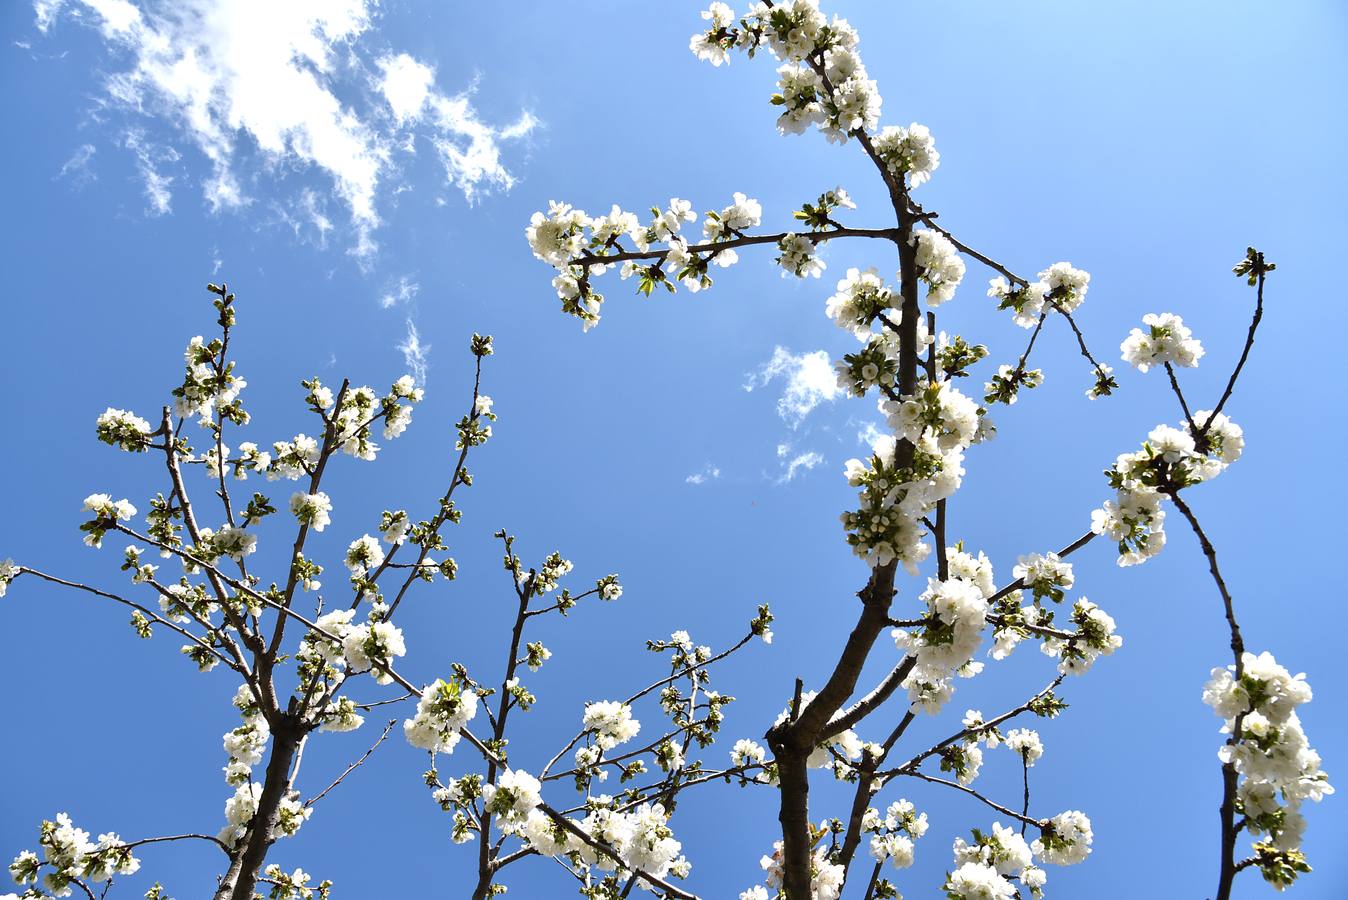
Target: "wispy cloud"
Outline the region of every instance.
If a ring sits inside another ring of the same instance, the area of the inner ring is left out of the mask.
[[[380,307],[387,309],[408,302],[419,293],[420,285],[411,280],[410,276],[405,275],[398,278],[397,282],[382,294],[379,299]]]
[[[125,136],[123,145],[135,155],[150,213],[157,216],[171,212],[172,195],[170,188],[174,178],[160,171],[160,165],[176,163],[181,156],[172,147],[160,147],[146,141],[144,134],[138,130],[131,130]]]
[[[794,480],[799,472],[803,470],[807,471],[815,467],[824,461],[822,454],[814,451],[792,454],[792,446],[788,443],[784,443],[777,446],[777,456],[782,462],[782,472],[777,480],[778,484],[786,483]]]
[[[378,85],[397,125],[422,126],[443,164],[447,180],[472,201],[482,187],[511,188],[515,179],[501,161],[500,143],[526,137],[539,123],[533,115],[525,110],[514,123],[498,128],[488,125],[481,120],[471,101],[476,81],[465,91],[454,95],[446,95],[435,90],[435,69],[405,53],[383,57],[376,62],[381,74]],[[415,141],[408,141],[403,148],[415,151]]]
[[[684,482],[694,485],[701,485],[710,480],[718,480],[721,476],[721,470],[709,462],[703,469],[687,476]]]
[[[471,91],[445,95],[434,87],[434,69],[406,54],[384,55],[374,62],[365,45],[383,42],[374,35],[377,0],[141,0],[34,0],[37,29],[49,35],[60,18],[76,19],[95,27],[107,43],[130,58],[130,66],[109,76],[105,84],[109,102],[138,116],[158,116],[173,124],[204,156],[209,170],[201,185],[205,202],[214,210],[248,206],[247,151],[256,146],[264,158],[255,178],[277,177],[296,169],[315,169],[329,177],[334,195],[349,213],[356,257],[369,257],[378,247],[372,235],[381,223],[378,200],[399,149],[413,145],[409,128],[429,139],[444,161],[447,181],[471,201],[487,188],[509,188],[515,180],[502,161],[499,144],[526,136],[537,123],[528,112],[501,128],[485,124],[471,101]],[[152,209],[169,210],[168,179],[157,166],[141,167]],[[322,237],[331,227],[331,220],[310,200],[305,214]],[[353,83],[374,81],[383,102],[368,103]]]
[[[834,400],[842,393],[827,352],[822,350],[794,355],[787,349],[777,345],[771,358],[756,371],[750,374],[743,387],[747,392],[762,387],[780,378],[786,380],[786,386],[777,404],[778,414],[795,429],[821,403]]]
[[[420,339],[419,334],[412,319],[408,318],[406,322],[407,332],[404,341],[397,345],[397,349],[402,353],[405,365],[418,384],[425,384],[428,365],[428,358],[432,347],[428,344],[423,344]]]
[[[85,143],[80,146],[62,165],[54,179],[59,180],[68,179],[75,187],[80,187],[97,179],[97,175],[91,167],[91,162],[96,152],[96,148],[93,144]]]
[[[875,422],[865,422],[858,430],[856,436],[858,442],[868,447],[873,446],[876,441],[884,435]]]

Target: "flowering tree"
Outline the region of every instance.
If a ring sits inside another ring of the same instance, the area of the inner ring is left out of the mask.
[[[1215,550],[1182,492],[1217,476],[1242,453],[1244,433],[1224,412],[1255,339],[1270,264],[1252,247],[1234,270],[1256,290],[1256,306],[1243,351],[1213,408],[1192,409],[1175,370],[1196,365],[1205,351],[1177,314],[1147,314],[1121,345],[1122,358],[1142,372],[1163,369],[1182,415],[1177,425],[1159,424],[1135,452],[1122,454],[1106,473],[1113,497],[1092,513],[1089,530],[1057,551],[1021,555],[1007,584],[998,588],[990,559],[954,540],[951,503],[963,477],[966,451],[993,436],[988,412],[1042,383],[1029,359],[1048,318],[1065,320],[1092,372],[1087,397],[1103,398],[1119,388],[1111,368],[1094,357],[1073,315],[1086,298],[1090,276],[1065,261],[1048,265],[1031,280],[960,241],[913,197],[940,164],[933,137],[923,125],[880,127],[881,96],[857,52],[859,37],[845,20],[825,17],[815,0],[757,3],[741,18],[725,3],[712,3],[689,47],[697,57],[720,67],[737,51],[751,57],[765,49],[781,63],[772,100],[783,135],[818,129],[831,143],[859,145],[887,189],[893,219],[879,227],[855,228],[838,221],[855,205],[841,187],[825,191],[793,213],[799,229],[761,233],[761,204],[737,192],[729,206],[705,212],[701,240],[683,233],[699,217],[685,199],[652,208],[649,223],[617,207],[596,218],[562,202],[534,215],[526,236],[535,255],[558,269],[553,283],[564,309],[588,329],[599,322],[603,300],[594,281],[614,267],[642,293],[711,288],[713,270],[736,264],[740,249],[767,244],[784,272],[800,279],[822,275],[821,243],[862,238],[891,244],[899,257],[896,287],[874,269],[849,269],[824,309],[861,346],[835,363],[840,387],[858,398],[872,392],[893,433],[879,438],[869,459],[848,461],[845,476],[860,491],[857,508],[841,514],[848,544],[870,566],[855,624],[822,688],[806,692],[799,681],[787,709],[766,734],[780,796],[781,839],[763,860],[768,887],[791,900],[838,897],[850,880],[858,849],[868,840],[873,865],[859,877],[864,898],[898,896],[883,870],[908,866],[927,823],[905,799],[880,812],[879,793],[903,777],[935,782],[977,797],[1006,821],[957,840],[944,891],[953,899],[1041,896],[1048,865],[1079,864],[1091,851],[1091,822],[1078,810],[1043,818],[1030,814],[1029,770],[1043,752],[1037,732],[999,727],[1023,715],[1055,716],[1065,707],[1055,694],[1061,683],[1122,646],[1112,618],[1084,597],[1060,609],[1075,581],[1069,557],[1103,534],[1117,545],[1119,566],[1139,565],[1162,550],[1167,503],[1177,509],[1197,537],[1223,603],[1234,663],[1214,670],[1203,697],[1222,719],[1219,898],[1228,898],[1237,873],[1255,867],[1279,889],[1310,869],[1299,849],[1304,825],[1298,806],[1332,791],[1294,713],[1311,695],[1302,675],[1293,677],[1268,654],[1247,654]],[[1058,661],[1056,676],[1019,706],[991,718],[971,709],[948,738],[901,760],[900,741],[918,713],[937,714],[952,696],[954,678],[977,676],[985,666],[973,658],[990,630],[996,660],[1030,639]],[[1023,351],[988,376],[980,399],[956,387],[989,353],[987,346],[937,331],[935,308],[953,298],[966,273],[966,256],[993,271],[987,295],[1031,333]],[[1026,783],[1019,811],[972,788],[986,750],[1004,745],[1021,757]],[[810,770],[822,768],[856,786],[851,809],[816,826],[809,806]],[[858,681],[882,634],[889,629],[901,654],[882,681],[862,694]],[[899,568],[927,580],[914,609],[895,611]],[[879,711],[901,687],[909,702],[897,717]],[[1251,855],[1238,860],[1236,845],[1242,830],[1255,837]],[[888,737],[865,743],[854,732],[864,722]],[[744,900],[770,896],[759,885],[739,895]],[[949,779],[923,769],[930,759]]]
[[[416,588],[455,578],[444,532],[462,519],[457,492],[473,485],[467,456],[490,439],[494,404],[479,388],[491,338],[473,336],[474,382],[447,487],[421,515],[391,509],[353,534],[341,562],[348,576],[324,590],[324,564],[306,544],[310,534],[346,525],[324,488],[325,471],[344,455],[368,462],[407,428],[423,390],[407,375],[386,390],[302,382],[315,433],[261,445],[233,436],[250,424],[230,347],[236,325],[236,299],[225,285],[209,285],[220,333],[188,343],[185,373],[157,422],[110,408],[95,423],[99,441],[155,459],[161,485],[142,518],[130,501],[95,492],[85,501],[84,543],[125,542],[123,590],[83,584],[22,561],[0,562],[0,595],[49,582],[128,607],[137,636],[171,633],[194,668],[233,679],[239,725],[224,735],[224,828],[127,840],[110,831],[94,839],[63,813],[40,825],[36,850],[23,850],[9,867],[25,897],[106,896],[117,878],[138,872],[144,849],[178,841],[208,841],[222,852],[216,899],[328,897],[332,884],[268,861],[273,844],[307,826],[321,800],[359,769],[399,723],[394,717],[351,766],[310,783],[299,778],[306,745],[319,734],[357,730],[374,710],[404,704],[403,737],[429,755],[423,779],[455,843],[471,843],[478,863],[470,897],[502,894],[514,863],[547,858],[589,898],[728,896],[742,888],[708,873],[698,888],[670,823],[685,790],[724,783],[778,792],[781,839],[762,860],[765,881],[738,894],[744,900],[899,896],[893,872],[910,866],[928,818],[896,790],[909,778],[970,795],[991,810],[967,838],[956,838],[943,892],[961,900],[1042,896],[1049,866],[1082,863],[1092,850],[1091,822],[1082,811],[1032,812],[1030,778],[1045,749],[1029,722],[1064,712],[1059,687],[1123,645],[1111,617],[1076,591],[1071,556],[1106,534],[1123,566],[1141,564],[1164,548],[1166,512],[1173,506],[1196,535],[1221,599],[1233,660],[1215,669],[1202,695],[1222,720],[1219,898],[1228,898],[1236,875],[1253,867],[1279,889],[1303,874],[1301,802],[1333,792],[1296,718],[1311,690],[1266,654],[1246,653],[1231,594],[1187,493],[1240,459],[1245,435],[1225,413],[1258,330],[1270,264],[1253,248],[1235,269],[1255,291],[1255,310],[1241,355],[1212,409],[1195,409],[1183,393],[1176,370],[1196,365],[1205,351],[1175,314],[1151,314],[1122,342],[1122,358],[1142,372],[1163,370],[1179,411],[1106,471],[1112,497],[1091,514],[1089,528],[1055,552],[1029,546],[999,587],[990,558],[959,541],[953,507],[968,453],[994,434],[988,412],[1042,383],[1029,359],[1049,318],[1065,321],[1090,369],[1088,397],[1105,397],[1119,388],[1112,369],[1092,354],[1074,315],[1088,295],[1089,274],[1061,261],[1028,278],[961,242],[912,196],[939,166],[933,138],[924,126],[880,127],[880,96],[858,56],[856,32],[809,0],[757,4],[741,18],[714,2],[690,48],[714,65],[765,49],[782,62],[776,104],[783,134],[817,128],[832,142],[861,147],[886,188],[893,217],[875,228],[847,227],[838,220],[856,206],[842,188],[828,189],[793,213],[800,229],[763,233],[760,204],[744,195],[704,215],[701,240],[683,234],[699,217],[678,198],[643,220],[616,207],[599,218],[556,202],[526,230],[534,254],[554,266],[563,310],[593,327],[604,300],[592,283],[614,267],[642,293],[710,288],[713,269],[735,264],[738,250],[766,244],[792,277],[820,277],[822,242],[865,238],[898,254],[897,283],[872,270],[849,269],[824,309],[859,345],[836,363],[840,385],[856,397],[874,396],[892,431],[844,471],[860,500],[841,516],[847,542],[868,568],[852,629],[834,666],[817,690],[797,681],[761,743],[745,737],[711,757],[730,697],[710,687],[710,668],[759,638],[770,643],[772,616],[766,605],[754,611],[741,639],[717,652],[680,631],[646,645],[663,663],[651,681],[584,705],[576,730],[548,746],[511,741],[512,726],[538,702],[526,683],[552,655],[532,630],[540,617],[568,615],[580,602],[616,600],[623,592],[614,574],[575,590],[562,585],[573,564],[555,552],[528,566],[510,534],[498,532],[512,613],[501,636],[503,665],[488,676],[451,663],[436,681],[419,685],[398,672],[401,659],[431,642],[403,632],[396,613]],[[979,653],[988,637],[994,662],[1030,641],[1055,661],[1052,676],[996,716],[970,710],[931,747],[904,741],[917,716],[941,714],[960,679],[983,673]],[[938,330],[935,308],[956,296],[969,258],[993,271],[987,295],[1030,333],[1024,349],[987,376],[980,397],[958,388],[991,353],[985,345]],[[1025,788],[1020,798],[995,799],[975,785],[987,750],[1015,753]],[[846,782],[852,802],[825,814],[809,805],[812,777]],[[284,565],[268,578],[257,564],[259,540],[280,529]],[[248,479],[298,483],[287,502],[237,488]],[[859,683],[866,662],[883,659],[890,671],[870,689]],[[900,572],[919,581],[901,606]],[[1243,831],[1256,839],[1248,856],[1238,846]],[[168,896],[156,883],[144,897]]]
[[[455,579],[458,563],[445,555],[444,528],[462,521],[455,493],[474,484],[465,462],[492,435],[493,401],[480,391],[483,359],[493,354],[492,338],[473,335],[474,379],[468,410],[457,423],[457,459],[444,492],[419,521],[404,510],[385,510],[374,528],[351,541],[342,560],[348,579],[323,591],[324,566],[306,551],[306,538],[333,525],[334,504],[322,486],[328,466],[343,455],[370,462],[377,458],[376,428],[386,441],[403,434],[423,393],[411,376],[400,377],[385,393],[343,382],[335,392],[315,378],[302,382],[304,405],[316,419],[317,437],[301,433],[263,449],[254,442],[225,443],[250,422],[241,395],[246,385],[228,354],[236,323],[235,296],[223,285],[210,284],[220,336],[190,339],[184,375],[156,426],[132,412],[110,408],[96,422],[97,439],[126,452],[161,457],[166,488],[152,496],[141,527],[132,502],[96,492],[85,500],[84,543],[98,549],[109,539],[128,540],[121,565],[131,589],[121,592],[99,588],[8,560],[0,562],[0,596],[19,578],[69,587],[130,608],[130,625],[142,639],[167,630],[184,641],[180,652],[202,673],[221,667],[239,682],[233,699],[241,724],[224,735],[226,797],[222,830],[125,840],[110,831],[93,840],[64,813],[40,825],[37,851],[23,850],[9,867],[25,897],[104,896],[115,877],[139,871],[141,847],[185,840],[211,841],[224,855],[216,900],[251,900],[260,886],[277,899],[328,897],[331,883],[266,862],[271,845],[303,827],[320,801],[370,758],[398,721],[390,720],[366,753],[335,777],[303,790],[298,776],[306,744],[319,733],[356,731],[374,708],[417,701],[401,724],[407,742],[430,755],[424,778],[434,801],[452,816],[453,842],[478,841],[478,878],[471,895],[480,899],[502,891],[501,870],[529,856],[560,855],[589,896],[615,896],[637,884],[671,897],[693,897],[666,881],[690,868],[667,824],[683,789],[716,780],[765,778],[770,768],[757,744],[740,742],[732,767],[705,766],[696,754],[715,740],[729,698],[710,688],[709,668],[759,637],[770,642],[772,614],[762,605],[739,642],[717,654],[681,632],[647,645],[668,663],[666,673],[619,700],[586,704],[577,731],[534,773],[512,764],[508,748],[512,713],[530,711],[537,699],[521,679],[521,669],[538,672],[552,653],[527,633],[540,616],[564,616],[589,598],[613,602],[623,593],[616,575],[605,575],[577,593],[560,585],[574,566],[557,552],[528,567],[505,531],[498,532],[513,610],[499,681],[481,683],[460,663],[429,684],[415,685],[394,668],[408,647],[394,616],[415,587]],[[293,535],[280,577],[269,581],[250,564],[267,524]],[[230,486],[251,478],[299,482],[283,513],[260,491],[244,502]],[[441,778],[435,760],[452,753],[465,740],[481,761],[456,777]],[[670,721],[641,739],[634,707],[644,702]],[[582,796],[563,811],[543,800],[545,785],[562,793],[565,783]],[[589,787],[613,774],[628,785],[617,798],[591,795]],[[370,687],[396,686],[398,693],[378,699],[351,696]],[[193,473],[212,491],[210,502],[194,503]],[[168,894],[157,882],[145,897],[160,900]],[[194,424],[202,437],[194,445],[187,436]]]

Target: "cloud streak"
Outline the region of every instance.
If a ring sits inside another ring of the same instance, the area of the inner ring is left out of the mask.
[[[420,285],[412,280],[409,276],[401,276],[395,285],[380,296],[379,301],[381,308],[387,309],[399,304],[406,303],[414,298],[419,293]]]
[[[721,476],[721,469],[709,463],[701,470],[691,474],[685,478],[685,482],[692,485],[701,485],[711,480],[718,480]]]
[[[812,451],[791,455],[791,444],[784,443],[777,446],[777,456],[782,462],[783,468],[782,473],[777,480],[777,484],[784,484],[794,480],[800,471],[807,471],[821,464],[824,460],[822,454]]]
[[[91,162],[96,152],[96,147],[92,144],[87,143],[80,146],[62,165],[54,180],[69,179],[74,186],[79,187],[98,179],[91,166]]]
[[[510,188],[516,180],[502,161],[501,144],[528,136],[538,122],[527,112],[501,128],[484,123],[468,92],[445,94],[436,89],[434,68],[404,53],[373,57],[365,45],[374,43],[376,0],[137,0],[35,0],[34,11],[37,28],[48,35],[61,18],[77,19],[96,29],[108,45],[129,59],[129,66],[106,78],[107,103],[138,117],[148,115],[166,120],[205,157],[209,171],[200,188],[212,210],[247,207],[253,182],[304,169],[322,172],[350,219],[356,257],[369,257],[378,248],[373,234],[380,224],[379,193],[396,168],[395,155],[420,137],[432,143],[444,164],[446,180],[472,202],[485,190]],[[169,211],[168,176],[141,155],[138,159],[152,211]],[[310,200],[306,214],[322,236],[333,224]],[[364,84],[378,88],[374,101],[338,99],[367,96],[351,87]],[[253,154],[261,155],[261,166],[248,167]]]
[[[420,386],[425,384],[428,367],[428,359],[431,349],[431,345],[422,343],[417,329],[412,319],[408,318],[406,322],[407,333],[405,338],[396,348],[402,353],[406,368]]]

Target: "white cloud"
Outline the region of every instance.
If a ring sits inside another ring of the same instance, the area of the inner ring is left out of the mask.
[[[378,86],[398,124],[418,123],[429,129],[429,140],[438,153],[448,178],[470,201],[474,199],[481,183],[509,190],[515,179],[501,161],[499,142],[524,138],[540,123],[526,110],[515,123],[497,129],[482,122],[470,99],[476,84],[464,92],[451,96],[440,93],[434,89],[435,70],[403,52],[383,57],[376,62],[382,73]],[[414,141],[403,148],[415,152]]]
[[[764,386],[780,377],[786,379],[786,388],[777,405],[779,415],[795,428],[822,402],[835,400],[842,393],[827,352],[822,350],[794,355],[784,347],[776,346],[771,359],[756,372],[751,374],[743,387],[747,391]]]
[[[146,142],[143,133],[132,129],[125,137],[124,146],[135,154],[137,161],[137,168],[144,185],[144,194],[150,205],[150,214],[158,216],[171,212],[172,195],[169,189],[174,177],[163,174],[157,166],[161,163],[176,163],[180,158],[178,152],[169,147],[158,147]]]
[[[392,110],[396,121],[401,122],[419,118],[429,96],[434,82],[434,70],[405,53],[394,56],[386,56],[378,61],[378,65],[383,74],[379,84],[379,88]]]
[[[417,330],[411,318],[406,320],[407,334],[403,342],[396,346],[403,355],[405,365],[418,384],[425,384],[428,365],[428,358],[431,348],[430,344],[422,344]]]
[[[794,480],[799,471],[812,469],[824,461],[823,455],[813,450],[792,455],[793,445],[789,442],[778,443],[776,450],[776,456],[781,462],[781,475],[775,480],[778,485]]]
[[[856,437],[858,442],[868,447],[873,446],[884,434],[875,422],[866,422],[858,429]]]
[[[783,483],[793,481],[799,470],[810,470],[824,461],[823,455],[814,450],[793,456],[786,464],[785,470],[777,483]],[[784,456],[781,449],[779,445],[779,456]]]
[[[240,174],[247,152],[255,148],[265,157],[263,171],[270,176],[296,169],[315,169],[330,178],[335,195],[349,212],[356,257],[368,257],[378,248],[371,235],[380,224],[378,196],[392,169],[394,150],[409,143],[398,127],[419,122],[444,161],[447,179],[471,201],[486,187],[509,188],[515,181],[501,160],[499,143],[525,136],[537,123],[529,113],[500,130],[482,122],[467,93],[445,97],[434,90],[434,69],[404,53],[378,59],[380,91],[392,114],[379,105],[363,110],[338,97],[363,96],[342,79],[368,80],[371,56],[362,46],[372,33],[378,0],[136,0],[34,0],[37,28],[46,33],[62,13],[94,25],[109,44],[129,55],[132,65],[108,78],[106,87],[113,101],[135,113],[166,117],[202,152],[211,168],[201,187],[212,210],[248,205]],[[145,175],[152,206],[168,208],[167,186]],[[325,213],[313,214],[309,217],[323,235],[332,225]]]
[[[49,29],[59,12],[64,0],[34,0],[35,23],[39,30],[44,33]]]
[[[401,276],[395,285],[383,294],[379,300],[381,307],[386,309],[410,300],[418,294],[420,288],[419,284],[411,280],[409,276]]]
[[[300,207],[310,223],[319,234],[320,244],[325,243],[327,235],[334,227],[326,212],[326,204],[315,191],[307,188],[301,191],[300,200]]]
[[[709,462],[703,469],[687,476],[684,482],[694,485],[700,485],[705,483],[710,480],[715,480],[721,478],[721,470]]]
[[[87,143],[80,146],[63,164],[55,179],[64,179],[69,178],[74,185],[78,187],[98,179],[90,165],[92,159],[96,152],[96,146]]]

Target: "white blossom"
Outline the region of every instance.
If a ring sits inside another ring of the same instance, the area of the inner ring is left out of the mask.
[[[1122,359],[1145,373],[1153,366],[1161,366],[1167,363],[1182,367],[1195,367],[1204,353],[1204,349],[1179,316],[1169,313],[1144,315],[1143,323],[1147,330],[1134,328],[1121,345]]]

